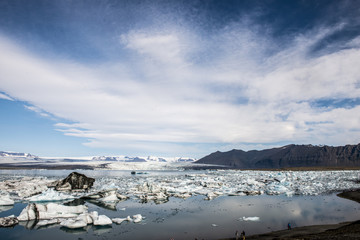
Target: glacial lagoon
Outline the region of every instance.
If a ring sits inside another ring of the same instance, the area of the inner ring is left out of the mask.
[[[75,229],[69,229],[56,224],[42,227],[38,227],[32,222],[22,222],[13,228],[0,228],[1,239],[153,239],[216,239],[228,237],[233,237],[236,230],[245,231],[247,235],[262,233],[286,228],[289,221],[293,227],[320,224],[328,224],[358,220],[360,215],[360,204],[349,200],[337,197],[336,193],[343,188],[355,188],[360,186],[355,180],[359,175],[359,171],[305,173],[234,171],[148,171],[141,174],[131,175],[129,171],[83,171],[79,172],[96,179],[95,190],[110,187],[115,187],[123,194],[127,192],[129,196],[128,200],[106,205],[88,201],[73,200],[71,204],[85,204],[89,211],[96,211],[111,218],[123,218],[137,214],[141,214],[144,218],[140,223],[125,222],[104,227],[89,225],[85,228]],[[145,183],[156,185],[170,192],[175,188],[180,192],[188,191],[193,193],[191,197],[183,198],[171,196],[165,201],[146,201],[131,193],[135,187]],[[0,170],[1,181],[14,178],[43,176],[49,179],[61,179],[67,176],[71,171],[57,170],[22,170],[18,171]],[[5,217],[13,214],[17,216],[27,206],[26,202],[17,201],[13,207],[8,209],[3,207],[0,213],[0,217]],[[215,192],[217,196],[207,201],[210,192]],[[243,193],[257,193],[261,195],[247,195]],[[338,185],[332,182],[338,180]]]

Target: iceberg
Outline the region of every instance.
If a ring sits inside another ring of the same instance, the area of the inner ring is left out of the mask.
[[[129,216],[126,217],[128,218],[112,218],[112,222],[117,223],[115,224],[120,224],[125,221],[131,222],[132,220],[133,219]]]
[[[120,224],[125,221],[137,223],[141,222],[144,218],[141,214],[137,214],[132,216],[134,217],[132,218],[129,216],[128,216],[125,218],[113,218],[112,221],[113,222],[117,224]]]
[[[137,215],[133,215],[133,222],[136,223],[141,222],[143,218],[141,214],[135,214]]]
[[[88,225],[87,222],[82,219],[67,219],[63,221],[59,224],[62,226],[73,229],[80,228],[82,228]]]
[[[30,202],[40,202],[53,201],[57,201],[70,200],[76,198],[73,196],[69,195],[56,191],[51,188],[49,188],[49,189],[42,193],[28,198],[26,199]]]
[[[53,203],[45,204],[46,205],[42,204],[30,203],[32,204],[28,204],[28,206],[24,208],[18,217],[19,222],[20,221],[41,220],[45,219],[64,218],[73,218],[78,216],[79,214],[88,212],[87,211],[87,207],[85,205],[73,206],[67,206]]]
[[[105,215],[98,215],[98,216],[93,218],[93,225],[97,226],[112,225],[112,220],[108,217]]]
[[[48,180],[47,178],[41,177],[22,177],[18,179],[11,179],[0,182],[0,190],[7,192],[12,195],[17,196],[19,200],[22,200],[26,198],[43,192],[47,190],[49,185],[54,181],[52,180]]]
[[[36,223],[36,227],[38,227],[38,228],[50,225],[57,224],[61,223],[61,220],[56,218],[55,219],[47,220],[41,220]]]
[[[5,206],[14,205],[14,200],[9,197],[11,196],[7,193],[2,193],[0,196],[0,206]]]
[[[260,221],[260,218],[255,216],[253,217],[247,217],[243,216],[245,217],[240,218],[240,220],[245,221]]]

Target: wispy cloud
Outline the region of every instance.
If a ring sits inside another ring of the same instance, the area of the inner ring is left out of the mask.
[[[175,153],[186,151],[196,154],[197,150],[189,145],[217,143],[223,146],[267,146],[281,142],[325,144],[342,144],[359,142],[360,106],[324,108],[313,106],[312,101],[324,99],[358,98],[360,94],[360,70],[358,66],[360,59],[360,41],[355,38],[346,43],[346,48],[326,51],[321,54],[312,54],[313,48],[326,37],[347,26],[342,24],[333,27],[319,26],[279,43],[257,27],[253,29],[249,23],[234,23],[206,37],[191,29],[168,28],[161,30],[151,27],[129,31],[118,36],[118,46],[123,56],[114,62],[94,65],[78,62],[45,58],[28,51],[4,36],[0,37],[0,90],[6,94],[0,94],[0,98],[9,99],[15,98],[30,104],[26,107],[45,116],[49,114],[68,121],[55,123],[55,128],[66,135],[87,139],[86,146],[93,147],[130,148],[136,150],[171,151]]]
[[[10,97],[2,93],[0,93],[0,99],[5,99],[6,100],[13,101],[15,100]]]

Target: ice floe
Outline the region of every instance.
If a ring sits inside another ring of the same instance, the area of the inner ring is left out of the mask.
[[[37,195],[35,195],[26,199],[27,200],[30,202],[38,202],[53,201],[57,201],[70,200],[76,198],[75,196],[67,194],[62,193],[55,190],[51,188],[48,189],[42,193]]]
[[[0,195],[0,206],[7,206],[12,205],[14,204],[14,200],[10,198],[10,195],[6,192],[1,192]]]
[[[238,220],[247,221],[260,221],[260,218],[256,216],[252,217],[245,217],[245,216],[241,218]]]
[[[112,218],[112,222],[117,223],[115,224],[120,224],[125,221],[131,222],[132,220],[133,219],[129,216],[126,217],[128,218]]]
[[[108,217],[105,215],[97,215],[99,214],[95,211],[94,210],[93,215],[90,216],[93,218],[93,224],[97,226],[111,225],[112,224],[112,220]]]
[[[39,194],[47,190],[48,189],[48,185],[52,184],[54,181],[46,178],[40,177],[16,177],[16,178],[3,181],[0,181],[0,190],[3,191],[7,192],[16,200],[23,200],[23,199],[34,195]]]
[[[143,218],[141,214],[135,214],[137,215],[133,215],[133,222],[136,223],[141,222]]]
[[[120,224],[125,221],[130,222],[138,223],[142,221],[145,218],[140,214],[135,214],[137,215],[133,215],[133,217],[128,216],[125,218],[112,218],[112,222],[117,223],[115,224]]]
[[[27,205],[22,211],[18,217],[19,222],[20,221],[41,220],[45,219],[64,218],[70,218],[77,217],[79,214],[88,212],[87,211],[87,206],[83,205],[75,206],[67,206],[59,204],[52,203],[44,204],[40,204],[32,203]]]
[[[88,225],[87,222],[82,219],[67,219],[63,221],[60,224],[60,225],[65,227],[74,229],[75,228],[82,228]]]

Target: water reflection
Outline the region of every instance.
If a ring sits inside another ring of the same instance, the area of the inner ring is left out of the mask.
[[[25,222],[11,230],[0,229],[1,239],[27,239],[30,232],[33,239],[62,239],[76,239],[80,238],[87,239],[96,239],[100,236],[105,239],[163,239],[173,238],[178,239],[213,239],[233,237],[236,230],[245,230],[247,235],[267,232],[274,230],[286,229],[289,221],[293,227],[317,224],[328,224],[346,221],[358,220],[360,211],[360,204],[346,199],[339,198],[334,195],[318,196],[297,196],[289,198],[284,196],[261,196],[219,197],[211,201],[203,201],[203,195],[184,199],[171,198],[166,204],[157,204],[153,202],[142,204],[136,198],[117,203],[111,208],[81,200],[74,200],[66,205],[75,205],[84,204],[88,206],[90,211],[96,211],[111,218],[125,218],[139,213],[147,218],[139,224],[125,222],[119,225],[114,224],[109,227],[95,227],[91,225],[80,229],[70,229],[62,227],[56,224],[38,227],[35,221]],[[0,213],[8,215],[13,214],[17,215],[26,204],[16,204],[13,209]],[[260,221],[251,221],[252,217],[258,217]],[[34,229],[29,231],[23,229]]]
[[[120,201],[114,202],[103,202],[95,200],[90,199],[86,199],[86,203],[87,202],[102,208],[105,209],[113,211],[117,211],[117,203]]]
[[[2,206],[1,204],[0,208],[0,212],[8,211],[9,210],[13,208],[13,205],[6,206]]]

